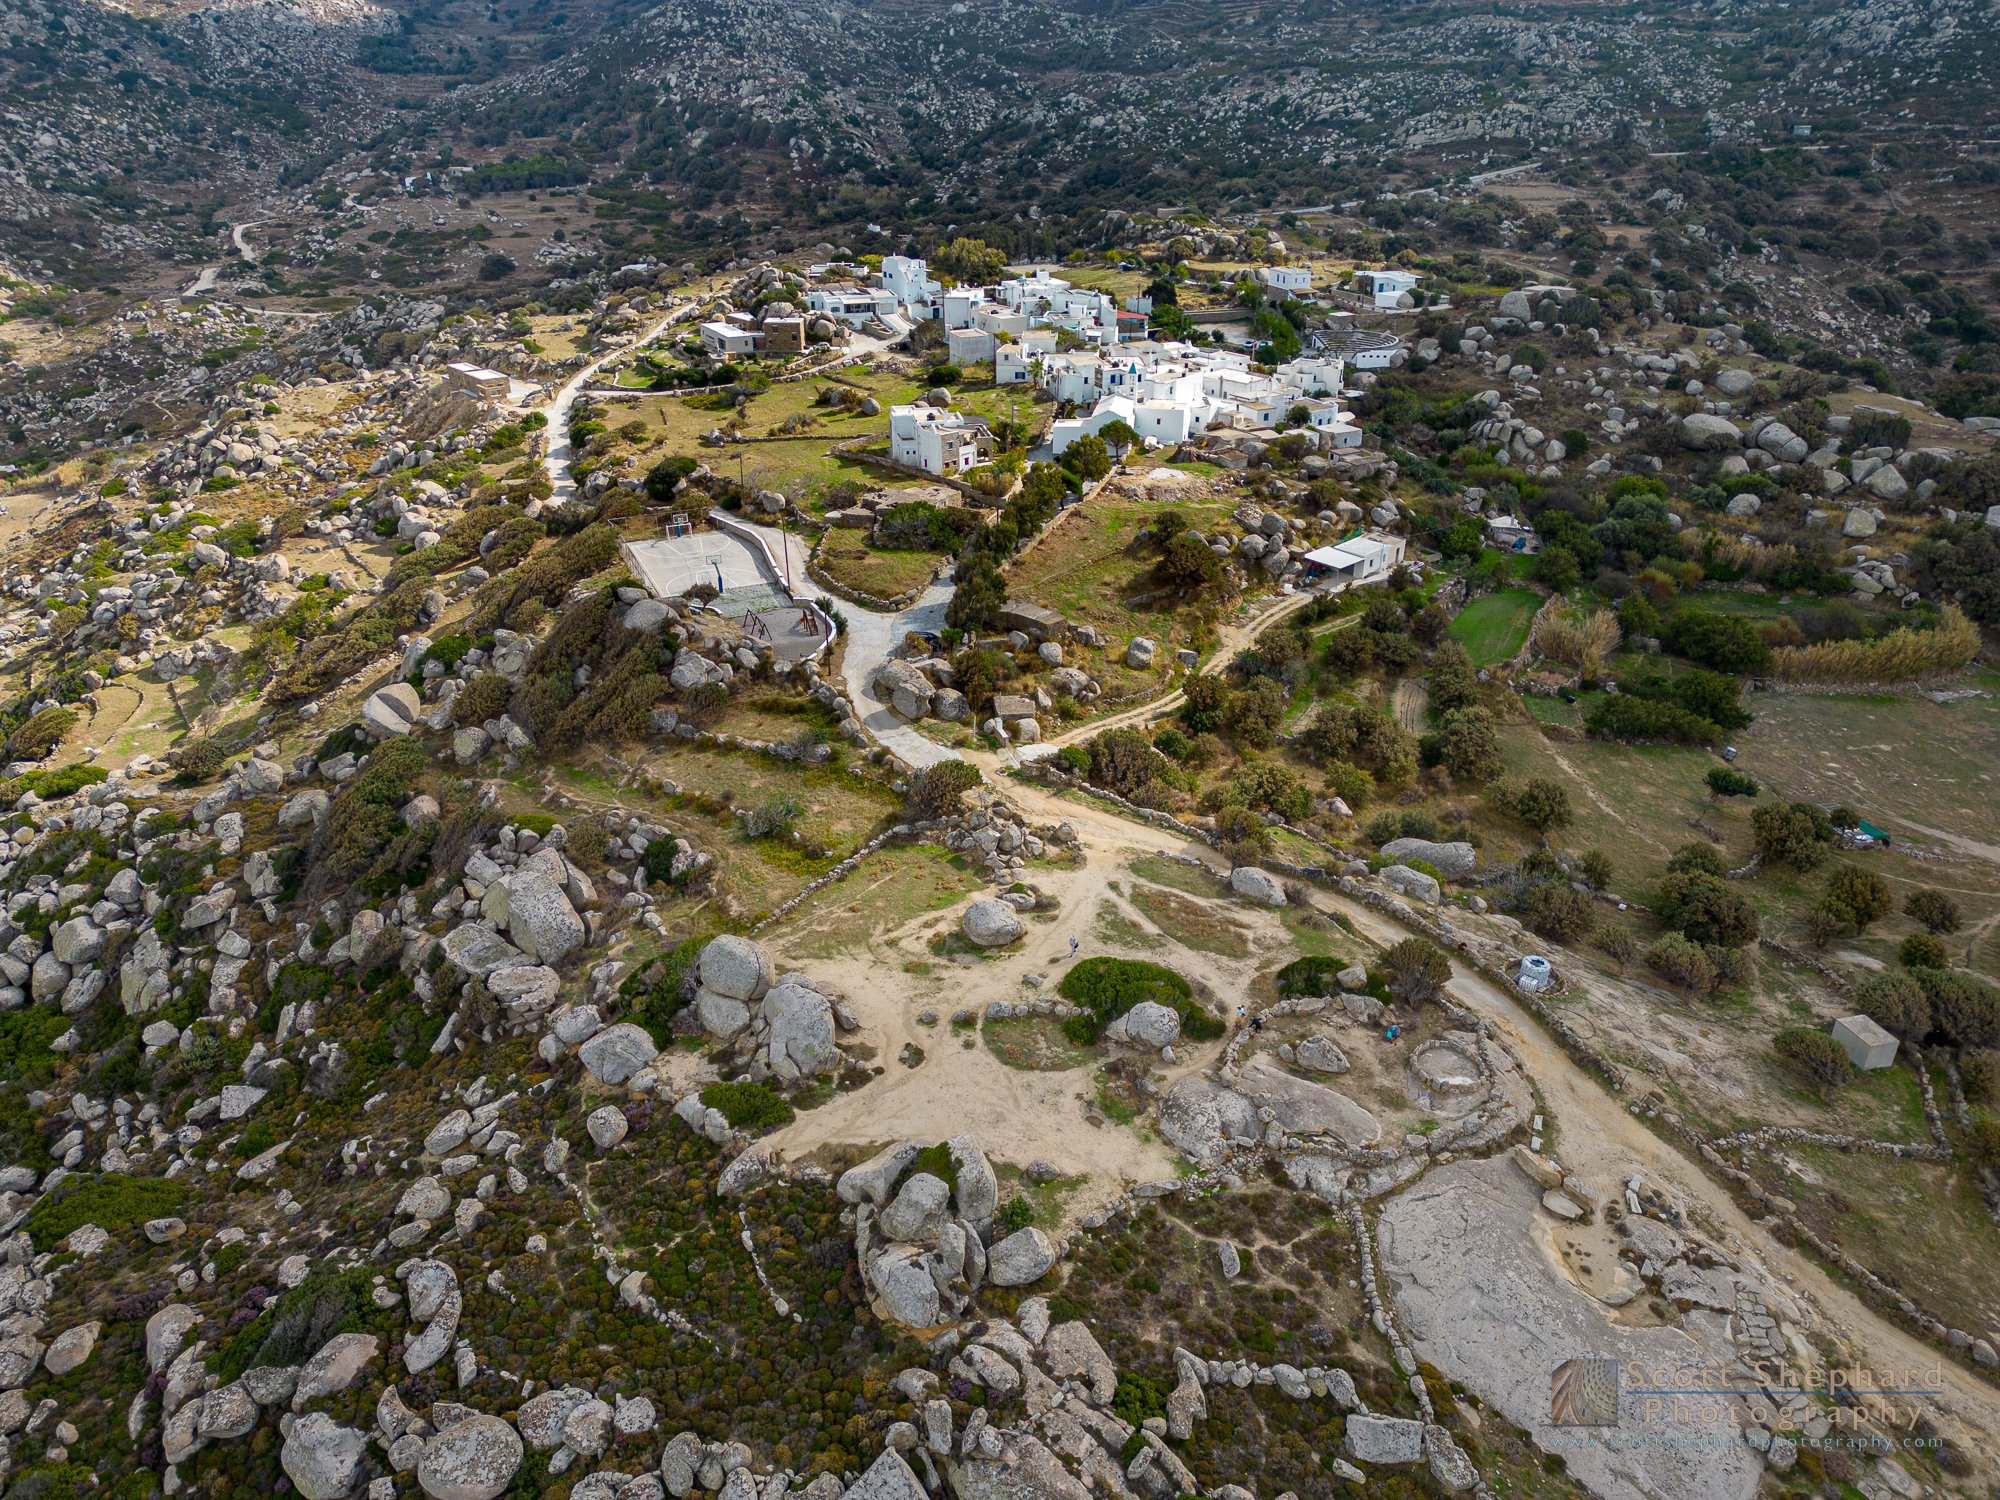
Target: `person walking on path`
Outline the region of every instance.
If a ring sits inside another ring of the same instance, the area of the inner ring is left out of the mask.
[[[1072,959],[1075,958],[1079,948],[1079,939],[1072,934],[1069,938],[1069,954]]]

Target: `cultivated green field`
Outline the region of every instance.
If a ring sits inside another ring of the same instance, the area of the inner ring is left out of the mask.
[[[1468,604],[1455,619],[1450,629],[1450,636],[1462,643],[1475,666],[1489,666],[1510,659],[1526,642],[1530,625],[1544,599],[1528,589],[1508,588],[1481,597]]]

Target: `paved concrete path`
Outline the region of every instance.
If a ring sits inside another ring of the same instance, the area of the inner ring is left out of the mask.
[[[842,668],[845,687],[866,733],[914,769],[963,758],[954,750],[930,740],[905,721],[877,696],[872,684],[873,675],[908,630],[937,631],[943,629],[945,610],[954,588],[950,582],[935,583],[905,610],[894,614],[872,611],[844,601],[834,601],[848,622]]]
[[[546,409],[548,440],[543,462],[551,487],[550,505],[566,504],[575,497],[576,487],[572,472],[573,457],[569,435],[569,413],[578,398],[607,364],[652,342],[679,323],[694,315],[702,304],[690,301],[651,325],[635,340],[606,351],[581,369],[560,386]]]

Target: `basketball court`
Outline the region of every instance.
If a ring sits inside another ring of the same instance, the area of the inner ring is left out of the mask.
[[[693,532],[682,536],[625,542],[623,549],[628,563],[640,583],[660,599],[679,597],[696,584],[707,584],[726,594],[732,590],[770,587],[761,561],[751,546],[731,534],[717,530]]]
[[[739,621],[750,638],[769,645],[779,667],[809,657],[826,639],[825,627],[819,618],[792,601],[785,588],[769,579],[764,560],[753,544],[725,530],[700,531],[674,526],[666,537],[623,543],[623,555],[638,581],[657,598],[675,598],[701,583],[721,590],[709,607],[720,614]]]

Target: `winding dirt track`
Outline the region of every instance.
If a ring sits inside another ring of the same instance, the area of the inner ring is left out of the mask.
[[[1672,1188],[1706,1224],[1784,1278],[1791,1289],[1816,1305],[1861,1360],[1877,1371],[1925,1372],[1941,1368],[1941,1393],[1933,1399],[1948,1434],[1974,1452],[2000,1452],[2000,1391],[1963,1370],[1851,1293],[1808,1256],[1782,1244],[1755,1223],[1688,1153],[1645,1127],[1575,1063],[1508,994],[1475,971],[1454,961],[1454,993],[1492,1022],[1525,1064],[1561,1134],[1561,1154],[1567,1166],[1601,1195],[1613,1196],[1636,1174]],[[1087,853],[1113,870],[1132,852],[1190,853],[1226,874],[1226,865],[1207,848],[1087,801],[1064,799],[1030,783],[1005,782],[1008,799],[1035,821],[1067,821],[1076,829]],[[1219,645],[1200,669],[1205,676],[1221,671],[1261,634],[1315,597],[1301,592],[1220,631]],[[1178,690],[1130,710],[1077,728],[1047,742],[1058,748],[1109,729],[1149,723],[1173,711],[1186,696]],[[1411,934],[1372,910],[1322,892],[1320,902],[1345,914],[1367,936],[1385,947]],[[963,755],[996,782],[1014,758],[967,750]],[[1603,981],[1588,955],[1577,951],[1567,958],[1572,975]]]
[[[1670,1187],[1724,1243],[1732,1242],[1784,1279],[1791,1290],[1807,1297],[1873,1369],[1915,1372],[1942,1368],[1942,1395],[1934,1399],[1940,1415],[1960,1430],[1952,1435],[1972,1452],[2000,1452],[2000,1392],[1955,1364],[1856,1297],[1807,1255],[1782,1244],[1752,1220],[1686,1151],[1643,1125],[1592,1077],[1584,1072],[1511,996],[1473,969],[1454,961],[1453,994],[1491,1022],[1523,1061],[1560,1133],[1559,1149],[1564,1164],[1601,1195],[1615,1196],[1631,1175]],[[1117,860],[1132,853],[1155,851],[1196,855],[1221,873],[1227,869],[1220,857],[1165,830],[1124,818],[1101,805],[1064,798],[1030,784],[1010,780],[1005,786],[1008,798],[1034,821],[1069,821],[1094,859]],[[1324,908],[1342,913],[1369,939],[1385,946],[1411,935],[1393,920],[1323,890],[1316,897]],[[1588,984],[1595,973],[1587,954],[1570,953],[1568,971]],[[993,757],[988,772],[1000,769]]]
[[[1240,652],[1250,647],[1262,633],[1319,597],[1308,591],[1281,597],[1245,621],[1219,627],[1217,646],[1199,668],[1199,675],[1212,676],[1224,671]],[[1082,741],[1107,730],[1146,724],[1170,714],[1186,700],[1184,691],[1178,689],[1105,719],[1091,721],[1044,742],[1057,748]]]

